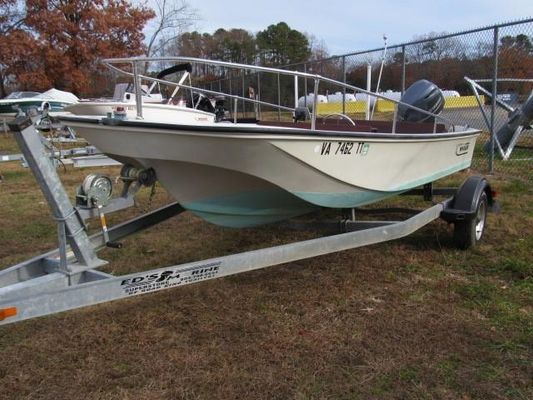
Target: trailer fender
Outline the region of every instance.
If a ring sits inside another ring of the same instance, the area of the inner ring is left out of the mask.
[[[457,247],[461,249],[467,249],[475,246],[482,239],[486,226],[486,220],[488,211],[495,208],[496,204],[492,190],[485,178],[478,176],[471,176],[463,183],[454,196],[446,205],[440,216],[448,222],[454,224],[454,241]]]
[[[468,221],[475,217],[477,210],[479,200],[483,192],[486,194],[488,202],[489,210],[496,211],[496,204],[491,186],[485,178],[481,176],[471,176],[464,181],[455,194],[452,199],[441,213],[441,218],[450,223],[454,223],[457,221]]]

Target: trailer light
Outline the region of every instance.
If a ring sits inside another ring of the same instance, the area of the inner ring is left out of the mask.
[[[0,321],[1,321],[9,317],[12,317],[17,315],[17,308],[15,307],[10,307],[8,308],[0,309]]]

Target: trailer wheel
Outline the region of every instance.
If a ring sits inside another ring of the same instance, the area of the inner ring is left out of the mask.
[[[484,233],[488,209],[488,200],[486,192],[482,191],[477,200],[475,210],[476,210],[474,218],[468,221],[456,221],[454,224],[454,240],[458,248],[463,249],[467,249],[476,245],[481,239]]]

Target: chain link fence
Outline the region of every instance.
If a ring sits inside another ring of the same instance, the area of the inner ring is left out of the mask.
[[[467,124],[483,131],[476,148],[473,166],[480,171],[522,178],[532,183],[533,149],[533,131],[530,127],[511,126],[507,135],[509,140],[498,140],[491,144],[491,137],[509,122],[510,113],[528,100],[533,88],[533,19],[505,24],[454,34],[430,37],[414,42],[340,56],[322,63],[307,64],[304,68],[330,71],[332,65],[345,65],[341,75],[337,72],[335,78],[344,77],[346,82],[365,88],[368,83],[366,71],[370,68],[374,82],[370,85],[372,89],[398,96],[411,84],[420,79],[427,79],[435,83],[443,90],[446,100],[443,116],[458,124]],[[386,113],[381,113],[380,100],[374,110],[387,117]],[[531,121],[533,114],[526,118]]]
[[[529,110],[533,114],[533,99],[529,97],[533,89],[533,18],[453,34],[429,35],[417,41],[378,48],[285,67],[292,70],[317,74],[389,96],[398,101],[407,87],[419,79],[427,79],[438,85],[445,95],[445,106],[442,115],[456,124],[465,125],[480,129],[483,133],[478,140],[472,166],[481,172],[520,178],[533,183],[533,131],[530,126],[518,127],[510,123],[510,114],[516,109],[520,109],[529,98],[531,103]],[[265,102],[278,105],[295,105],[299,102],[295,98],[293,77],[260,74],[230,76],[209,83],[204,87],[246,96],[254,94]],[[342,113],[358,119],[370,116],[375,119],[392,119],[394,114],[393,103],[384,100],[370,101],[367,107],[366,95],[351,93],[322,83],[318,91],[322,102],[318,106],[318,114]],[[242,117],[260,113],[263,119],[290,119],[292,114],[272,108],[247,104],[232,104],[232,109],[237,109]],[[314,91],[313,80],[307,79],[299,83],[298,92],[300,104],[309,105],[307,96]],[[493,140],[497,131],[510,124],[506,140]],[[530,122],[533,115],[525,118]]]

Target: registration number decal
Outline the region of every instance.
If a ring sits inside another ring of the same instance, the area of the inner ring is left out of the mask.
[[[364,156],[368,153],[370,145],[365,142],[357,142],[339,141],[337,142],[323,142],[315,147],[315,152],[323,156],[337,155],[342,156],[356,155]]]

